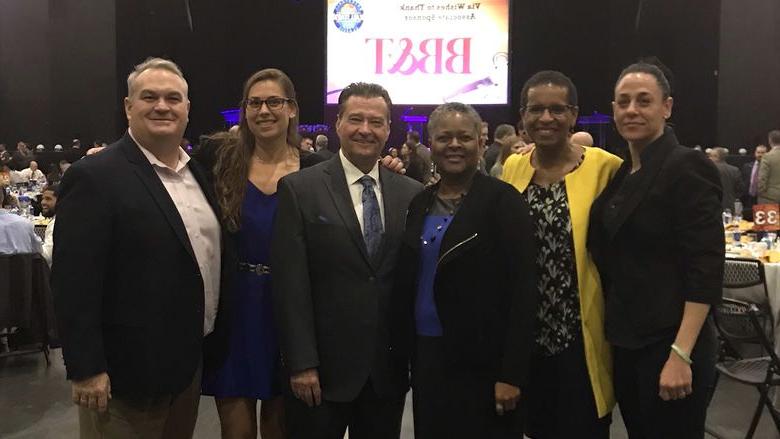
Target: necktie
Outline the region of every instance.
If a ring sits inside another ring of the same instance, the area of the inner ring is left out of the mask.
[[[757,184],[758,168],[759,164],[757,160],[754,164],[751,174],[751,178],[749,190],[749,194],[754,197],[757,195]]]
[[[361,199],[363,208],[363,236],[369,256],[373,257],[376,253],[379,247],[383,230],[379,205],[374,189],[374,179],[368,175],[364,175],[359,180],[363,187]]]

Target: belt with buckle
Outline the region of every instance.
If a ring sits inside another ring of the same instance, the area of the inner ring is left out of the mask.
[[[241,261],[238,265],[239,272],[248,272],[253,273],[259,276],[271,274],[271,270],[270,266],[265,265],[261,264],[253,264],[242,262]]]

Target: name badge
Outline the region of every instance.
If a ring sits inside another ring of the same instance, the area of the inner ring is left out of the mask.
[[[753,206],[754,222],[753,230],[758,231],[776,231],[780,230],[780,205],[776,204],[762,204]]]

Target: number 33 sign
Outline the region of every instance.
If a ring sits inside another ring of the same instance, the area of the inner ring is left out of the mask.
[[[780,205],[776,204],[762,204],[753,206],[754,218],[754,225],[753,229],[757,231],[776,231],[780,230]]]

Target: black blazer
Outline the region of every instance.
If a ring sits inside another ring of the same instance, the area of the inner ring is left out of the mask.
[[[408,389],[408,373],[403,364],[395,361],[391,351],[388,319],[392,283],[406,210],[411,198],[423,188],[418,182],[379,167],[385,215],[385,231],[380,250],[373,260],[368,256],[357,217],[354,211],[340,157],[336,155],[328,161],[286,176],[280,180],[278,188],[278,205],[271,251],[275,316],[279,334],[283,362],[288,373],[317,367],[324,398],[331,401],[350,401],[356,398],[370,377],[375,390],[380,396],[401,395]]]
[[[533,346],[533,331],[538,300],[535,263],[536,249],[528,206],[518,191],[512,186],[496,179],[477,173],[470,188],[443,239],[434,284],[434,299],[442,327],[446,359],[453,369],[522,387],[526,385],[529,361]],[[399,259],[394,298],[393,343],[407,359],[413,356],[416,337],[414,311],[420,261],[420,239],[425,218],[433,204],[437,186],[430,187],[415,197],[410,206]]]
[[[616,204],[613,198],[630,172],[632,165],[630,156],[591,207],[588,246],[598,266],[606,298],[606,325],[608,340],[614,341],[613,328],[629,328],[638,340],[651,339],[659,333],[676,331],[680,325],[685,301],[716,304],[721,298],[724,259],[723,228],[721,217],[721,191],[719,174],[713,163],[700,152],[680,146],[672,130],[668,128],[662,136],[646,148],[641,157],[642,167],[634,176],[634,190],[627,195],[622,203]],[[613,220],[605,222],[606,209],[616,210]]]
[[[75,163],[64,176],[59,197],[52,284],[68,378],[76,381],[107,371],[114,395],[146,397],[178,393],[189,385],[201,359],[204,341],[203,332],[204,296],[201,275],[182,220],[171,198],[151,165],[130,136],[126,135],[103,151]],[[223,276],[217,320],[211,338],[222,332],[229,300],[228,276]],[[204,172],[194,160],[188,165],[218,217],[218,208]],[[223,229],[222,273],[230,273],[224,266],[231,263]]]

